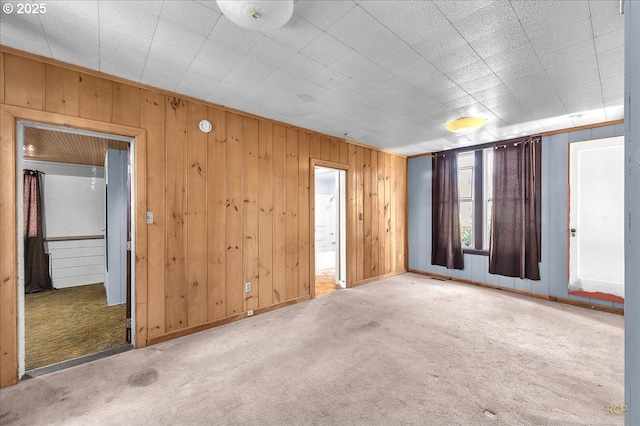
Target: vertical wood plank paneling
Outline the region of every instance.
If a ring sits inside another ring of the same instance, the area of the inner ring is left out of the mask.
[[[4,52],[0,52],[0,103],[5,103],[5,65],[4,67],[5,59],[5,54]]]
[[[146,129],[147,137],[147,196],[148,202],[147,209],[154,214],[153,224],[147,225],[148,257],[148,269],[153,272],[148,276],[148,336],[152,337],[165,334],[165,217],[164,213],[165,199],[165,96],[153,91],[143,90],[141,94],[141,126]]]
[[[298,242],[298,176],[299,162],[298,155],[299,151],[298,142],[298,130],[291,128],[287,128],[286,137],[286,243],[286,247],[285,251],[286,261],[286,277],[285,292],[287,300],[297,298],[299,294],[298,281],[299,283]]]
[[[45,67],[43,63],[9,54],[5,54],[4,66],[5,74],[4,88],[5,92],[5,103],[16,106],[40,110],[44,110],[45,90]]]
[[[81,117],[106,122],[112,122],[112,117],[113,97],[112,82],[108,80],[90,75],[85,74],[81,74],[82,85],[81,94]]]
[[[332,149],[331,144],[331,139],[328,137],[324,136],[320,136],[319,140],[320,142],[320,159],[330,161],[331,159],[331,153]]]
[[[193,326],[206,322],[208,318],[208,282],[207,263],[208,251],[207,218],[207,201],[208,197],[207,188],[208,162],[207,135],[199,130],[198,124],[207,114],[207,107],[199,103],[189,102],[187,105],[188,109],[187,126],[187,176],[186,195],[187,265],[188,313],[188,325]]]
[[[397,256],[398,260],[397,269],[399,271],[404,271],[407,269],[406,264],[406,259],[407,255],[406,244],[407,239],[406,232],[406,226],[407,212],[406,208],[407,200],[407,184],[406,180],[407,172],[407,162],[406,158],[396,157],[396,164],[397,186],[397,212],[395,226],[396,224],[397,246]]]
[[[273,143],[273,126],[271,122],[261,120],[259,124],[259,244],[259,307],[270,306],[273,302],[273,235],[274,219],[272,151]]]
[[[168,96],[165,102],[166,120],[166,202],[165,206],[166,230],[166,273],[165,290],[166,294],[165,303],[165,323],[167,332],[179,330],[188,326],[188,310],[187,259],[187,237],[185,229],[186,203],[186,169],[185,165],[186,159],[187,135],[186,127],[187,123],[187,106],[185,102],[178,98]]]
[[[249,292],[243,291],[244,306],[242,310],[246,311],[255,309],[259,307],[259,256],[258,235],[259,217],[258,213],[259,181],[258,155],[259,137],[259,123],[257,119],[245,117],[243,121],[243,162],[242,167],[244,172],[243,181],[243,256],[243,283],[251,282],[253,289]]]
[[[17,337],[17,241],[17,235],[15,216],[17,202],[16,197],[16,160],[15,120],[9,113],[2,111],[0,115],[0,229],[2,233],[0,240],[0,299],[0,388],[16,383],[18,378]]]
[[[283,126],[274,124],[273,127],[273,180],[274,190],[273,194],[274,210],[273,251],[273,303],[278,303],[285,300],[286,263],[285,259],[286,241],[286,158],[286,130]]]
[[[79,116],[81,103],[81,91],[82,85],[80,79],[80,74],[81,73],[56,66],[47,64],[45,67],[45,110],[51,112],[74,116]],[[136,105],[139,109],[139,100],[136,98]]]
[[[390,271],[397,271],[397,265],[398,252],[397,247],[397,229],[396,224],[397,202],[398,202],[397,193],[396,156],[390,155],[390,163],[391,167],[390,174],[391,195],[390,206],[390,221],[389,225],[390,231],[390,258],[391,262]]]
[[[331,161],[336,162],[340,162],[340,140],[336,139],[331,139]]]
[[[349,144],[341,140],[340,145],[340,163],[344,164],[348,164],[348,150]]]
[[[386,153],[384,154],[385,168],[385,204],[384,208],[385,220],[385,233],[384,256],[385,266],[384,273],[389,273],[391,270],[391,247],[390,224],[391,216],[390,212],[391,190],[391,178],[390,180],[391,162],[390,155]]]
[[[357,280],[356,264],[357,262],[357,224],[358,220],[357,215],[357,189],[356,150],[356,145],[349,145],[348,150],[348,162],[350,168],[347,174],[347,226],[347,281],[349,285]]]
[[[363,166],[364,162],[363,157],[363,147],[357,145],[356,150],[356,164],[355,168],[356,176],[356,206],[357,212],[356,235],[356,280],[359,281],[364,279],[364,210],[363,212],[364,204],[364,179]]]
[[[320,136],[316,133],[312,133],[310,136],[309,145],[310,158],[320,159],[321,157],[321,151]]]
[[[136,87],[118,82],[114,82],[112,95],[113,101],[113,123],[120,124],[136,127],[140,127],[140,103],[139,98],[140,90]]]
[[[370,203],[371,233],[371,276],[378,276],[380,271],[378,262],[379,258],[379,235],[378,190],[378,151],[371,151],[371,170],[370,177],[371,199]]]
[[[226,217],[227,263],[226,283],[227,289],[227,315],[239,314],[243,309],[243,294],[244,286],[242,281],[243,275],[242,265],[243,261],[242,253],[243,243],[243,170],[242,162],[243,150],[243,120],[241,115],[227,112],[227,213]]]
[[[366,148],[363,151],[363,214],[364,220],[363,224],[364,240],[364,253],[363,258],[364,278],[371,278],[372,260],[372,229],[371,206],[371,198],[372,194],[371,187],[371,150]]]
[[[226,113],[221,109],[210,107],[208,111],[208,117],[213,127],[212,131],[208,135],[208,195],[207,199],[208,205],[207,231],[208,247],[208,320],[214,320],[226,317],[226,257],[227,253],[226,236],[226,223],[227,201],[226,196],[227,174],[227,138]]]
[[[382,152],[378,152],[378,229],[378,236],[379,242],[378,246],[379,250],[378,255],[378,275],[381,275],[385,273],[385,242],[386,230],[385,213],[386,209],[385,198],[385,178],[386,174],[385,169],[385,158],[386,154]]]
[[[305,132],[299,132],[299,166],[298,170],[299,176],[298,182],[299,186],[298,191],[299,199],[298,230],[299,259],[298,292],[299,296],[310,294],[310,217],[309,212],[310,200],[309,169],[310,165],[309,152],[309,133]]]
[[[147,197],[147,162],[146,158],[147,148],[146,132],[135,137],[134,154],[134,165],[133,169],[135,188],[135,209],[134,213],[136,218],[135,235],[135,299],[136,303],[135,307],[136,347],[145,347],[148,334],[148,226],[146,222],[146,213],[148,204]]]

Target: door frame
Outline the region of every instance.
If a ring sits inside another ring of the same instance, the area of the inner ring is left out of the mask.
[[[352,261],[349,257],[349,222],[348,218],[352,212],[350,211],[348,199],[351,190],[350,185],[350,166],[346,164],[314,158],[310,158],[310,194],[309,198],[310,208],[310,225],[309,229],[310,235],[310,251],[309,255],[310,259],[310,274],[309,278],[310,288],[310,297],[315,299],[315,277],[316,273],[315,266],[315,167],[318,166],[346,172],[345,186],[346,185],[345,191],[346,213],[347,219],[344,228],[346,234],[345,243],[345,255],[347,264]],[[348,274],[348,268],[345,268],[345,282],[346,288],[350,288],[352,281]]]
[[[24,372],[24,353],[20,354],[20,333],[25,329],[19,330],[19,307],[18,232],[22,225],[18,220],[22,202],[18,203],[18,168],[23,154],[18,151],[18,122],[22,121],[52,126],[69,128],[111,135],[117,135],[133,139],[130,155],[132,156],[132,221],[144,225],[146,215],[146,131],[143,129],[24,108],[5,105],[0,105],[0,174],[0,203],[3,207],[0,217],[0,229],[4,237],[0,243],[0,248],[3,254],[0,259],[0,274],[3,278],[0,288],[0,359],[0,388],[16,383]],[[136,226],[132,230],[132,255],[136,259],[132,274],[136,284],[132,291],[131,297],[135,301],[132,316],[135,320],[135,338],[131,341],[134,347],[146,347],[147,327],[146,309],[147,279],[147,226]]]

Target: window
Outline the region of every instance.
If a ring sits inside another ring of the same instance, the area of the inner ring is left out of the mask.
[[[485,251],[489,249],[489,243],[491,219],[493,164],[493,148],[489,148],[481,150],[458,153],[458,180],[461,242],[464,250],[481,250]]]

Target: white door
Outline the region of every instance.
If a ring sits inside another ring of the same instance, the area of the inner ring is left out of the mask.
[[[612,138],[570,143],[570,227],[569,231],[570,251],[570,266],[569,289],[590,292],[599,292],[624,297],[624,137]]]

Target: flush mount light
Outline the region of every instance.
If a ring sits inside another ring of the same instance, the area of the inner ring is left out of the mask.
[[[235,0],[217,0],[218,5],[225,16],[234,23],[247,29],[255,31],[269,31],[280,27],[287,23],[291,17],[293,13],[294,4],[293,0],[255,0],[251,1]]]
[[[470,132],[478,129],[486,124],[486,118],[482,117],[464,117],[448,122],[446,125],[447,130],[456,133],[461,133]]]

